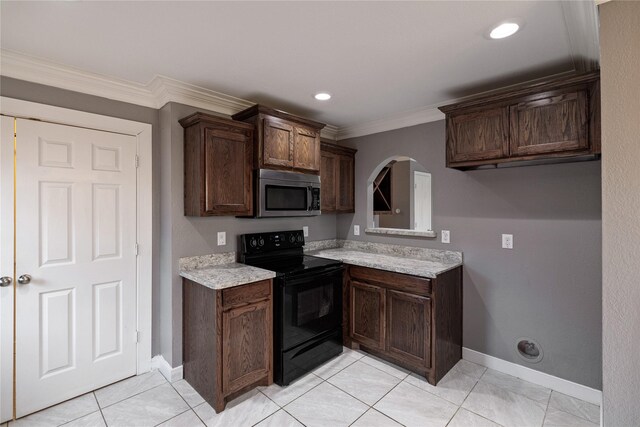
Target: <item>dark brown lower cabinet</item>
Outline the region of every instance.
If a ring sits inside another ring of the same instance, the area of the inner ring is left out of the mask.
[[[349,298],[343,302],[350,307],[343,320],[349,333],[345,340],[345,345],[352,348],[358,348],[424,376],[433,386],[462,358],[462,267],[458,267],[430,279],[351,265],[347,270],[344,295]]]
[[[273,383],[273,361],[272,280],[267,280],[221,290],[214,290],[189,280],[183,278],[183,359],[184,377],[191,386],[218,412],[222,411],[228,401],[249,390],[261,385],[269,385]]]

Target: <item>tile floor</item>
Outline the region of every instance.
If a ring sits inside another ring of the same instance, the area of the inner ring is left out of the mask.
[[[218,414],[183,380],[170,383],[157,371],[128,379],[10,423],[7,427],[36,426],[194,426],[257,426],[261,427],[316,426],[392,427],[397,426],[446,426],[450,427],[497,426],[537,427],[568,426],[595,427],[599,422],[599,407],[466,361],[460,361],[435,388],[423,379],[391,364],[356,351],[345,349],[345,353],[285,388],[274,385],[254,390],[229,403],[225,411]]]

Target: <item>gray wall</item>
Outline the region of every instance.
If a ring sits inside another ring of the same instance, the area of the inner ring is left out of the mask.
[[[154,355],[160,353],[160,333],[162,314],[160,310],[160,304],[163,294],[158,283],[160,243],[159,235],[160,225],[159,208],[160,204],[159,179],[160,175],[159,160],[159,119],[158,110],[112,100],[10,78],[2,76],[0,80],[0,95],[7,97],[56,106],[151,124],[152,125],[153,163],[153,216],[152,220],[153,240],[152,256],[153,260],[152,280],[153,308],[152,350]]]
[[[344,145],[357,148],[355,177],[356,187],[355,215],[338,215],[338,237],[353,239],[464,251],[464,319],[463,338],[465,347],[594,388],[601,389],[601,224],[600,161],[463,172],[445,168],[445,121],[440,121],[343,141]],[[392,155],[412,157],[432,174],[433,198],[433,230],[451,230],[451,244],[441,244],[438,240],[367,235],[353,236],[353,224],[359,224],[362,232],[366,223],[366,182],[373,169]],[[544,352],[544,360],[534,365],[522,362],[515,352],[516,339],[520,337],[529,337],[539,342]],[[504,251],[501,247],[501,233],[513,233],[514,249]]]
[[[603,261],[603,413],[605,426],[637,426],[640,422],[640,295],[640,123],[640,9],[640,2],[613,2],[600,5],[601,66],[603,159]]]
[[[162,296],[162,313],[171,313],[171,319],[163,319],[161,331],[162,353],[172,366],[182,365],[182,289],[181,280],[178,274],[178,259],[183,257],[233,251],[237,250],[237,236],[246,233],[295,229],[301,229],[304,225],[309,226],[309,241],[336,238],[336,215],[327,215],[305,218],[294,218],[252,219],[229,217],[213,217],[207,218],[185,217],[183,212],[183,130],[178,120],[200,109],[176,103],[169,103],[160,110],[161,134],[160,161],[162,173],[160,186],[162,195],[161,208],[161,240],[163,247],[160,254],[162,270],[160,280],[162,289],[171,289],[170,297]],[[227,246],[217,246],[217,231],[227,231]],[[171,325],[164,324],[171,320]]]

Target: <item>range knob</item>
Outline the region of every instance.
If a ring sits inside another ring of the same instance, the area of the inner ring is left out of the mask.
[[[296,242],[302,243],[303,241],[303,236],[302,234],[298,234],[296,240],[298,241]]]
[[[250,246],[254,248],[258,247],[257,246],[257,242],[256,238],[252,238],[250,241]]]
[[[260,247],[264,246],[265,243],[264,238],[261,237],[258,242],[258,244]]]
[[[289,241],[290,243],[294,243],[296,240],[296,238],[294,234],[290,234],[289,237]]]

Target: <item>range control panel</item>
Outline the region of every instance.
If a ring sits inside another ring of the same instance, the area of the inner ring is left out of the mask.
[[[303,247],[305,242],[304,237],[303,230],[293,230],[287,231],[247,234],[241,235],[241,248],[242,252],[248,254],[261,253],[284,249],[295,248],[299,248]]]

